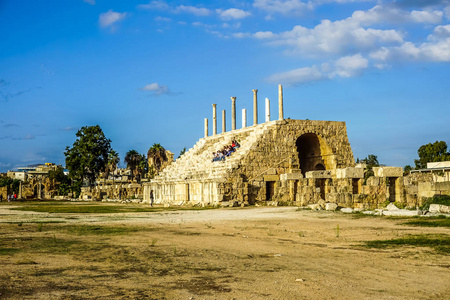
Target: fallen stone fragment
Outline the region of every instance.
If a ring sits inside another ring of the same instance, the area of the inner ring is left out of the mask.
[[[393,211],[400,210],[399,208],[394,205],[396,204],[390,203],[391,204],[387,205],[386,210],[389,211]]]
[[[388,216],[417,216],[421,214],[422,213],[418,210],[413,210],[397,209],[399,210],[391,211],[383,211],[382,214]]]
[[[346,213],[352,213],[355,211],[351,208],[341,208],[341,212]]]
[[[309,207],[309,208],[313,210],[322,210],[321,206],[318,204],[311,204],[307,206]]]
[[[450,213],[450,206],[443,205],[437,204],[430,204],[429,212],[446,213]]]
[[[326,203],[325,206],[325,210],[330,211],[335,211],[337,209],[338,205],[335,203]]]

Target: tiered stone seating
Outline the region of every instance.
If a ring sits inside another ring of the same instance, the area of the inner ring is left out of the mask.
[[[152,182],[173,182],[187,179],[210,180],[225,178],[227,174],[234,168],[238,167],[241,159],[248,153],[251,148],[256,146],[258,140],[268,128],[275,123],[271,122],[227,132],[201,139],[183,155],[161,172]],[[231,144],[233,139],[238,140],[241,146],[230,156],[226,157],[225,161],[212,161],[213,156],[212,153],[221,149],[225,146]]]

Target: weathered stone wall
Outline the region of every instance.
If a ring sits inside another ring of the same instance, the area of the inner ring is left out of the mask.
[[[436,182],[436,175],[412,175],[404,178],[402,168],[394,167],[384,167],[374,168],[375,175],[364,184],[364,169],[355,167],[353,155],[347,136],[345,122],[297,120],[289,120],[273,121],[200,139],[195,146],[153,180],[144,185],[144,202],[148,202],[150,191],[154,190],[155,202],[167,205],[199,204],[204,205],[243,205],[256,203],[270,205],[296,205],[303,206],[320,202],[334,203],[338,206],[362,209],[371,209],[383,207],[390,201],[402,206],[413,208],[420,206],[425,197],[449,194],[450,185]],[[233,138],[240,141],[241,147],[223,162],[211,162],[212,152],[217,150],[230,143]]]
[[[297,120],[282,120],[267,128],[262,136],[246,156],[239,162],[239,167],[234,169],[227,178],[228,186],[232,191],[229,196],[225,196],[223,200],[234,201],[247,201],[251,203],[268,200],[267,189],[273,189],[265,182],[274,182],[274,200],[286,202],[289,198],[284,191],[290,189],[277,182],[279,175],[292,172],[300,172],[302,165],[299,158],[297,139],[306,134],[313,134],[317,136],[320,144],[320,154],[316,155],[324,163],[327,170],[354,166],[354,157],[347,136],[346,127],[344,122]],[[239,196],[239,190],[234,190],[232,184],[237,178],[243,178],[244,182],[248,182],[249,186],[248,195]],[[299,201],[315,201],[306,195],[306,198]],[[312,189],[306,187],[306,194],[310,194]]]
[[[142,190],[143,192],[143,187],[141,184],[131,183],[119,183],[112,185],[100,185],[93,187],[83,187],[81,190],[80,198],[86,200],[95,200],[97,201],[107,199],[122,199],[120,200],[129,199],[143,199]]]
[[[154,190],[155,202],[160,203],[182,204],[188,202],[192,203],[219,204],[254,203],[258,201],[265,201],[269,198],[278,201],[295,201],[298,187],[295,183],[279,182],[280,175],[288,173],[300,173],[302,166],[298,150],[304,145],[298,142],[299,138],[306,134],[313,136],[317,141],[317,145],[314,150],[317,156],[313,160],[322,164],[327,170],[354,166],[354,161],[344,122],[297,120],[288,120],[274,121],[201,139],[194,148],[190,149],[186,154],[149,183],[144,185],[144,200],[148,202],[150,190]],[[219,162],[211,163],[212,156],[211,152],[218,150],[225,145],[230,144],[232,139],[236,139],[241,142],[241,147],[231,156],[227,158],[225,163]]]

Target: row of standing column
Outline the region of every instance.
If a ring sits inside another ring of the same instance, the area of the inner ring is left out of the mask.
[[[278,98],[279,116],[279,120],[284,120],[283,111],[283,94],[282,85],[278,85]],[[257,97],[258,89],[253,89],[253,125],[258,125]],[[232,112],[231,115],[231,130],[236,130],[236,97],[231,97],[232,104],[231,107]],[[213,108],[213,135],[217,135],[217,113],[216,108],[217,104],[212,104]],[[270,100],[267,98],[265,98],[265,122],[270,121]],[[247,127],[247,110],[242,108],[242,128]],[[222,109],[222,132],[226,132],[226,111]],[[204,136],[207,137],[208,135],[208,120],[206,117],[204,120]]]

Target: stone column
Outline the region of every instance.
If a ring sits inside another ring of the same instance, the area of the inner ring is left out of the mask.
[[[283,95],[282,84],[278,85],[278,96],[279,114],[279,120],[283,120],[284,119],[283,114]]]
[[[270,100],[267,98],[265,98],[265,122],[269,122],[270,120]]]
[[[256,89],[251,90],[253,91],[253,125],[257,125],[258,123],[257,105],[257,94],[258,90]]]
[[[226,132],[226,111],[224,110],[222,110],[222,133]]]
[[[231,127],[232,125],[232,130],[236,130],[236,97],[231,97],[232,105],[232,110],[231,114],[232,122]]]
[[[18,199],[22,199],[22,182],[20,179],[19,186],[19,192]]]
[[[208,137],[208,119],[206,118],[204,118],[204,136],[205,138]]]
[[[213,108],[213,135],[216,135],[217,133],[217,117],[216,108],[216,104],[212,104]]]
[[[242,128],[248,127],[247,126],[247,118],[246,109],[242,109]]]

